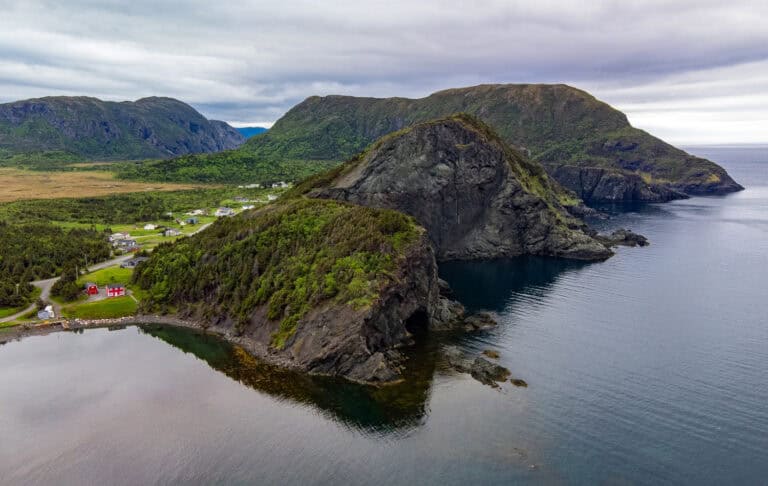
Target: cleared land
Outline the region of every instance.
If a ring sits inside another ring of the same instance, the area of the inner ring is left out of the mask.
[[[118,193],[172,191],[199,188],[199,184],[150,183],[115,179],[113,173],[100,171],[82,171],[52,172],[30,171],[11,168],[0,168],[0,202],[8,202],[26,199],[47,199],[67,197],[84,197],[101,196]]]

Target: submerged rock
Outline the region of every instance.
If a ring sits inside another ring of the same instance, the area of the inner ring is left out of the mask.
[[[488,357],[493,359],[497,359],[500,357],[500,353],[497,351],[488,349],[483,351],[482,354]]]
[[[619,245],[633,247],[638,246],[643,247],[650,244],[648,239],[644,236],[623,228],[614,231],[610,234],[606,235],[602,234],[597,235],[596,238],[607,246],[617,246]]]
[[[497,382],[504,382],[510,377],[511,373],[507,368],[492,362],[482,357],[477,357],[473,362],[470,369],[471,376],[482,383],[492,386],[497,387]]]
[[[464,319],[464,329],[469,332],[473,331],[489,329],[497,326],[497,322],[488,312],[482,312],[469,316]]]

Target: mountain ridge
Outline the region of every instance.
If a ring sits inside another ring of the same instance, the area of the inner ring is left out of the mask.
[[[296,172],[303,175],[346,160],[383,135],[417,123],[462,112],[476,116],[489,125],[507,142],[544,165],[548,172],[583,199],[594,201],[665,201],[694,195],[723,194],[743,189],[722,168],[710,161],[689,154],[629,124],[626,115],[584,91],[564,84],[488,84],[443,90],[422,98],[380,98],[334,95],[309,97],[289,110],[267,133],[250,139],[239,149],[210,157],[203,156],[181,161],[166,161],[156,166],[157,174],[172,180],[174,174],[189,173],[190,168],[214,164],[222,168],[221,179],[242,177],[242,173],[229,175],[226,162],[232,160],[239,168],[258,167],[258,174],[269,174],[269,166],[286,175],[285,161],[292,161]]]
[[[124,160],[154,158],[166,158],[193,153],[209,153],[236,148],[244,142],[245,138],[225,122],[207,119],[191,106],[173,98],[163,97],[147,97],[132,101],[103,101],[97,98],[85,96],[50,96],[0,104],[0,151],[10,155],[32,153],[61,152],[89,160]]]

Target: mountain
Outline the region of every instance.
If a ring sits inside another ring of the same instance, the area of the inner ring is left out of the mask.
[[[141,99],[134,102],[107,102],[87,97],[47,97],[14,102],[0,105],[0,154],[7,155],[52,152],[73,154],[84,159],[99,160],[124,160],[154,158],[165,158],[194,153],[210,153],[238,147],[246,140],[239,132],[224,122],[207,119],[192,107],[176,99],[155,97]]]
[[[440,295],[435,257],[424,231],[411,218],[395,211],[372,209],[339,202],[300,198],[272,204],[231,218],[223,218],[204,231],[169,245],[161,245],[135,270],[134,279],[146,291],[145,310],[176,308],[186,318],[201,323],[207,329],[228,336],[253,354],[281,365],[307,372],[342,376],[356,381],[383,382],[395,380],[400,374],[397,348],[409,342],[408,326],[439,326],[448,306]]]
[[[381,136],[414,124],[460,112],[472,114],[491,126],[503,139],[543,165],[551,175],[582,198],[589,201],[664,201],[693,195],[722,194],[743,189],[722,168],[712,162],[686,153],[641,130],[632,127],[624,114],[581,90],[565,85],[485,85],[441,91],[420,99],[392,98],[383,99],[342,96],[310,97],[287,112],[266,134],[250,139],[239,149],[219,155],[164,162],[154,168],[156,177],[189,179],[192,167],[203,169],[213,163],[221,180],[242,180],[250,166],[254,168],[253,177],[270,177],[270,170],[282,177],[319,170],[347,159]]]
[[[265,132],[269,129],[262,127],[239,127],[235,129],[247,139]]]
[[[460,114],[446,118],[418,124],[383,137],[355,159],[331,171],[304,182],[294,190],[294,194],[303,193],[310,197],[335,199],[370,207],[394,209],[410,215],[426,228],[439,260],[499,258],[530,254],[590,260],[606,259],[612,252],[584,231],[586,226],[569,214],[565,206],[577,204],[579,200],[550,180],[540,163],[531,161],[507,144],[486,125],[470,115]]]

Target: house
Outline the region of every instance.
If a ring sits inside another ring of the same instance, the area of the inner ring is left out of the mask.
[[[155,230],[157,229],[157,225],[149,223],[143,227],[144,230]]]
[[[221,207],[216,210],[215,215],[217,217],[227,216],[231,216],[235,214],[233,209],[228,207]]]
[[[255,205],[243,205],[242,208],[242,210],[247,210],[254,209],[255,207]]]
[[[134,251],[138,251],[140,247],[137,242],[133,239],[125,238],[127,239],[121,239],[113,242],[113,246],[123,251],[130,252]]]
[[[124,285],[120,284],[108,284],[106,289],[108,297],[117,297],[126,295],[126,290]]]
[[[199,218],[195,217],[190,217],[185,220],[185,223],[191,225],[195,225],[199,223]]]
[[[164,231],[163,235],[167,237],[171,237],[178,236],[182,235],[182,232],[177,229],[173,228],[169,228]]]
[[[85,284],[85,291],[87,295],[96,295],[99,293],[98,288],[96,284],[91,282],[89,282]]]
[[[240,185],[237,187],[242,189],[244,188],[247,189],[261,188],[261,184],[257,183],[253,183],[245,185]]]
[[[53,309],[52,305],[48,305],[43,309],[38,311],[37,315],[38,319],[44,320],[49,319],[55,318],[55,313]]]
[[[272,188],[287,188],[291,186],[290,184],[283,181],[281,181],[272,184]]]
[[[186,215],[191,216],[200,216],[205,215],[205,211],[202,209],[197,209],[186,213]]]
[[[119,233],[114,233],[109,236],[109,240],[112,244],[113,243],[118,240],[130,238],[130,235],[127,233],[121,233],[117,232]]]
[[[267,200],[271,202],[276,200],[279,198],[276,195],[270,194],[268,195],[267,196]]]
[[[147,260],[149,258],[147,257],[137,257],[130,259],[123,262],[120,266],[122,268],[134,268],[140,263]]]

